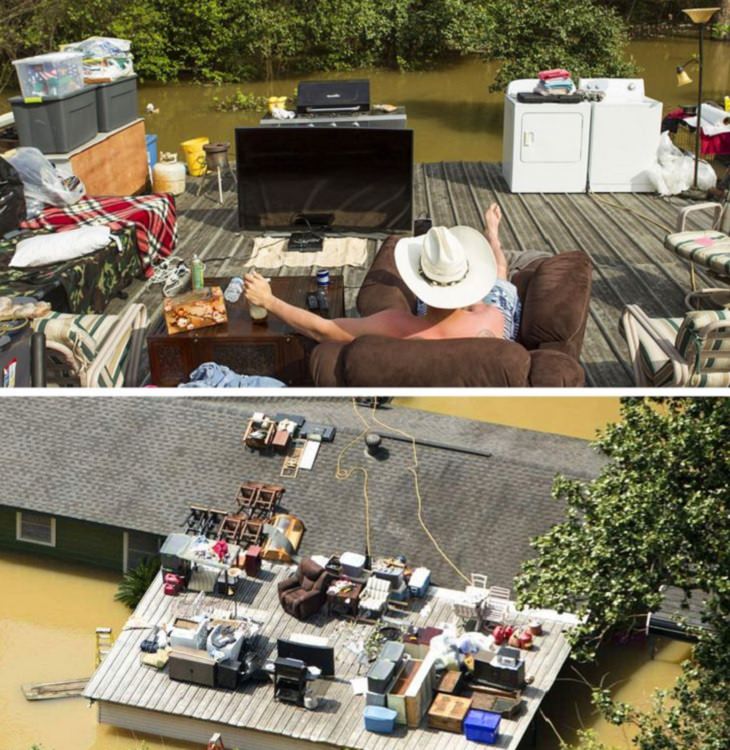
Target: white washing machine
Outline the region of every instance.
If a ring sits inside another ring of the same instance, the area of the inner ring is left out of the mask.
[[[504,114],[502,173],[511,191],[516,193],[531,192],[586,192],[587,179],[591,106],[589,102],[568,103],[553,103],[549,102],[525,103],[517,101],[517,93],[532,93],[538,83],[538,79],[523,79],[510,82],[505,98]]]
[[[660,138],[662,114],[662,103],[645,95],[643,79],[584,78],[579,80],[579,88],[591,92],[604,92],[603,100],[592,103],[590,150],[588,170],[588,184],[590,192],[655,192],[655,187],[649,177],[649,170],[655,164]]]

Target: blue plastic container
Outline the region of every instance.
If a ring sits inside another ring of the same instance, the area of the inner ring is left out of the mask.
[[[410,594],[415,597],[423,597],[425,596],[430,585],[431,571],[426,568],[416,568],[410,578],[409,585]]]
[[[395,710],[379,706],[367,705],[363,712],[365,729],[371,732],[389,734],[394,732],[396,723],[397,713]]]
[[[149,166],[154,166],[158,160],[158,136],[155,134],[146,134],[146,144]]]
[[[471,741],[487,744],[496,744],[499,736],[499,727],[501,719],[501,715],[493,712],[471,709],[464,720],[464,732],[467,739]]]

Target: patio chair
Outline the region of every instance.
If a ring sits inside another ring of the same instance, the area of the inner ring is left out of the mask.
[[[664,386],[721,387],[730,385],[730,310],[690,311],[682,318],[650,318],[638,305],[628,305],[623,313],[621,324],[628,345],[636,386],[660,387]]]
[[[511,590],[508,588],[496,586],[491,586],[488,591],[487,597],[482,606],[482,615],[484,620],[490,622],[498,624],[504,622],[512,611]]]
[[[48,316],[34,320],[34,330],[44,332],[46,339],[46,353],[47,379],[49,384],[66,385],[78,385],[82,387],[110,387],[133,386],[137,384],[141,352],[147,321],[147,312],[144,304],[131,304],[119,315],[77,315],[51,312]]]
[[[711,275],[726,280],[730,280],[730,197],[723,203],[700,203],[687,206],[680,211],[675,232],[666,236],[664,243],[665,247],[678,256],[689,263],[690,273],[690,283],[692,291],[698,290],[694,266],[698,265]],[[688,218],[694,211],[710,209],[714,212],[710,229],[687,231],[686,226]]]
[[[466,627],[467,623],[474,621],[476,630],[480,630],[483,618],[483,606],[488,596],[487,581],[487,575],[471,573],[471,584],[466,586],[464,593],[451,603],[454,613],[461,622],[462,627]]]
[[[376,616],[382,615],[386,607],[391,588],[391,582],[386,579],[381,579],[374,575],[370,575],[360,596],[358,610],[360,614],[366,613],[371,613]]]

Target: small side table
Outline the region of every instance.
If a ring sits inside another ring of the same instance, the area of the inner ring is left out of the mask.
[[[327,615],[338,614],[355,617],[357,616],[359,600],[364,585],[357,583],[352,583],[352,588],[334,593],[327,593]]]

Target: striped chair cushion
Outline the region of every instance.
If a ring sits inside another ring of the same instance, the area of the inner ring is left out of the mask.
[[[78,363],[80,372],[84,370],[94,361],[107,337],[116,325],[117,315],[77,315],[53,312],[34,322],[35,330],[44,332],[48,340],[53,341],[69,349]],[[129,336],[122,336],[101,372],[99,385],[103,387],[122,387],[124,379],[124,372]]]
[[[683,259],[693,262],[721,276],[730,276],[730,237],[716,230],[705,230],[703,231],[689,231],[671,234],[665,238],[665,247]]]
[[[723,387],[730,385],[730,310],[720,311],[692,311],[687,314],[678,331],[674,345],[678,352],[693,369],[690,386]],[[706,341],[702,346],[701,337],[706,326],[720,320],[728,321],[728,328],[724,330],[724,336],[718,333],[721,337]],[[722,356],[713,356],[713,352],[717,353],[722,352]]]
[[[674,376],[672,362],[653,339],[639,327],[638,331],[639,343],[639,363],[644,374],[653,387],[661,387],[671,384]],[[651,321],[664,342],[670,347],[674,348],[675,340],[683,322],[683,318],[652,318]]]

